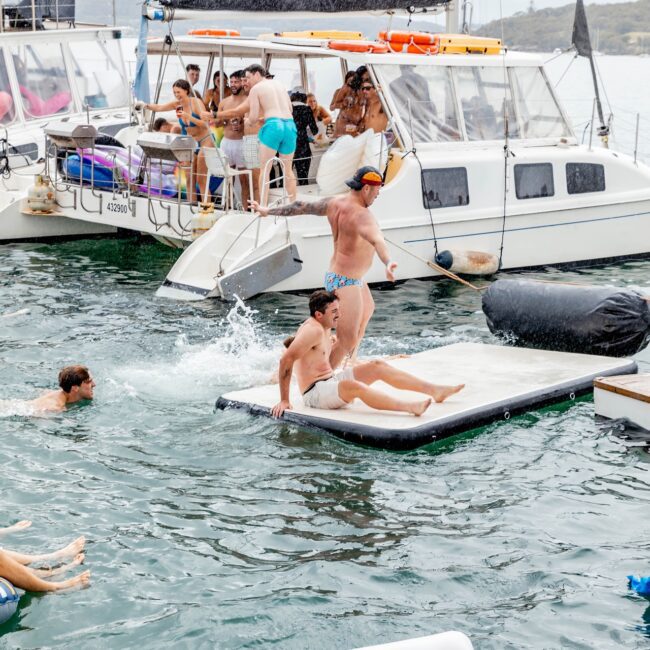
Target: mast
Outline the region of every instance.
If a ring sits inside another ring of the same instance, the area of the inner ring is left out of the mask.
[[[572,38],[572,43],[576,50],[578,56],[582,56],[589,59],[590,66],[594,88],[598,116],[600,123],[598,133],[606,147],[609,133],[609,128],[605,123],[599,89],[593,51],[590,39],[588,25],[583,0],[576,0],[576,6]]]

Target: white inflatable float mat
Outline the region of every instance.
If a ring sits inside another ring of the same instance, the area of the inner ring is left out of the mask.
[[[433,403],[421,417],[400,413],[374,410],[356,400],[349,406],[336,410],[313,409],[304,406],[297,387],[292,385],[290,398],[293,409],[285,412],[280,420],[325,430],[348,441],[370,446],[396,450],[408,450],[549,404],[574,399],[577,395],[590,392],[594,377],[634,373],[638,368],[633,360],[608,357],[474,343],[457,343],[389,361],[392,365],[429,381],[442,384],[466,384],[466,388],[441,404]],[[278,385],[265,385],[228,393],[217,399],[216,408],[242,408],[255,415],[270,415],[270,410],[279,400]],[[400,391],[377,381],[374,387],[404,397],[415,398],[421,394]]]
[[[470,640],[465,634],[455,631],[451,631],[443,633],[395,642],[355,649],[358,650],[473,650],[473,646]]]

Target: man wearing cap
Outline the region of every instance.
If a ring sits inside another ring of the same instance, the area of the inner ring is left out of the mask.
[[[270,209],[254,201],[250,205],[261,217],[311,215],[326,216],[331,226],[334,243],[334,250],[324,284],[326,291],[336,291],[340,304],[340,317],[337,324],[337,340],[331,351],[330,362],[333,368],[339,366],[345,356],[354,354],[365,332],[366,327],[374,311],[374,302],[367,283],[363,279],[372,263],[375,252],[384,265],[387,280],[394,282],[397,264],[391,261],[386,243],[376,220],[369,208],[378,196],[382,182],[382,176],[376,168],[364,165],[346,183],[352,190],[348,194],[325,198],[315,202],[295,201],[290,204]]]

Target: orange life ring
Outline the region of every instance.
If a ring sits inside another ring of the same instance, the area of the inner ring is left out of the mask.
[[[419,45],[411,43],[407,44],[392,42],[388,42],[387,44],[391,52],[396,53],[403,53],[427,55],[435,55],[439,53],[439,48],[437,44],[431,46],[423,45]]]
[[[347,41],[336,40],[328,42],[328,47],[333,50],[366,53],[385,53],[389,52],[389,47],[386,43],[375,41],[363,41],[359,40]]]
[[[383,31],[379,33],[379,39],[381,40],[399,44],[411,44],[427,46],[436,46],[439,42],[439,35],[425,32],[413,32],[394,30],[389,31]]]
[[[194,29],[188,31],[188,36],[213,37],[238,37],[242,34],[237,30],[231,29]]]

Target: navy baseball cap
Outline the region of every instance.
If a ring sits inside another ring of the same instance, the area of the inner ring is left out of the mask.
[[[346,185],[352,189],[357,191],[361,190],[364,185],[379,186],[383,185],[383,179],[381,174],[377,168],[370,166],[364,166],[359,169],[351,179],[345,181]]]

